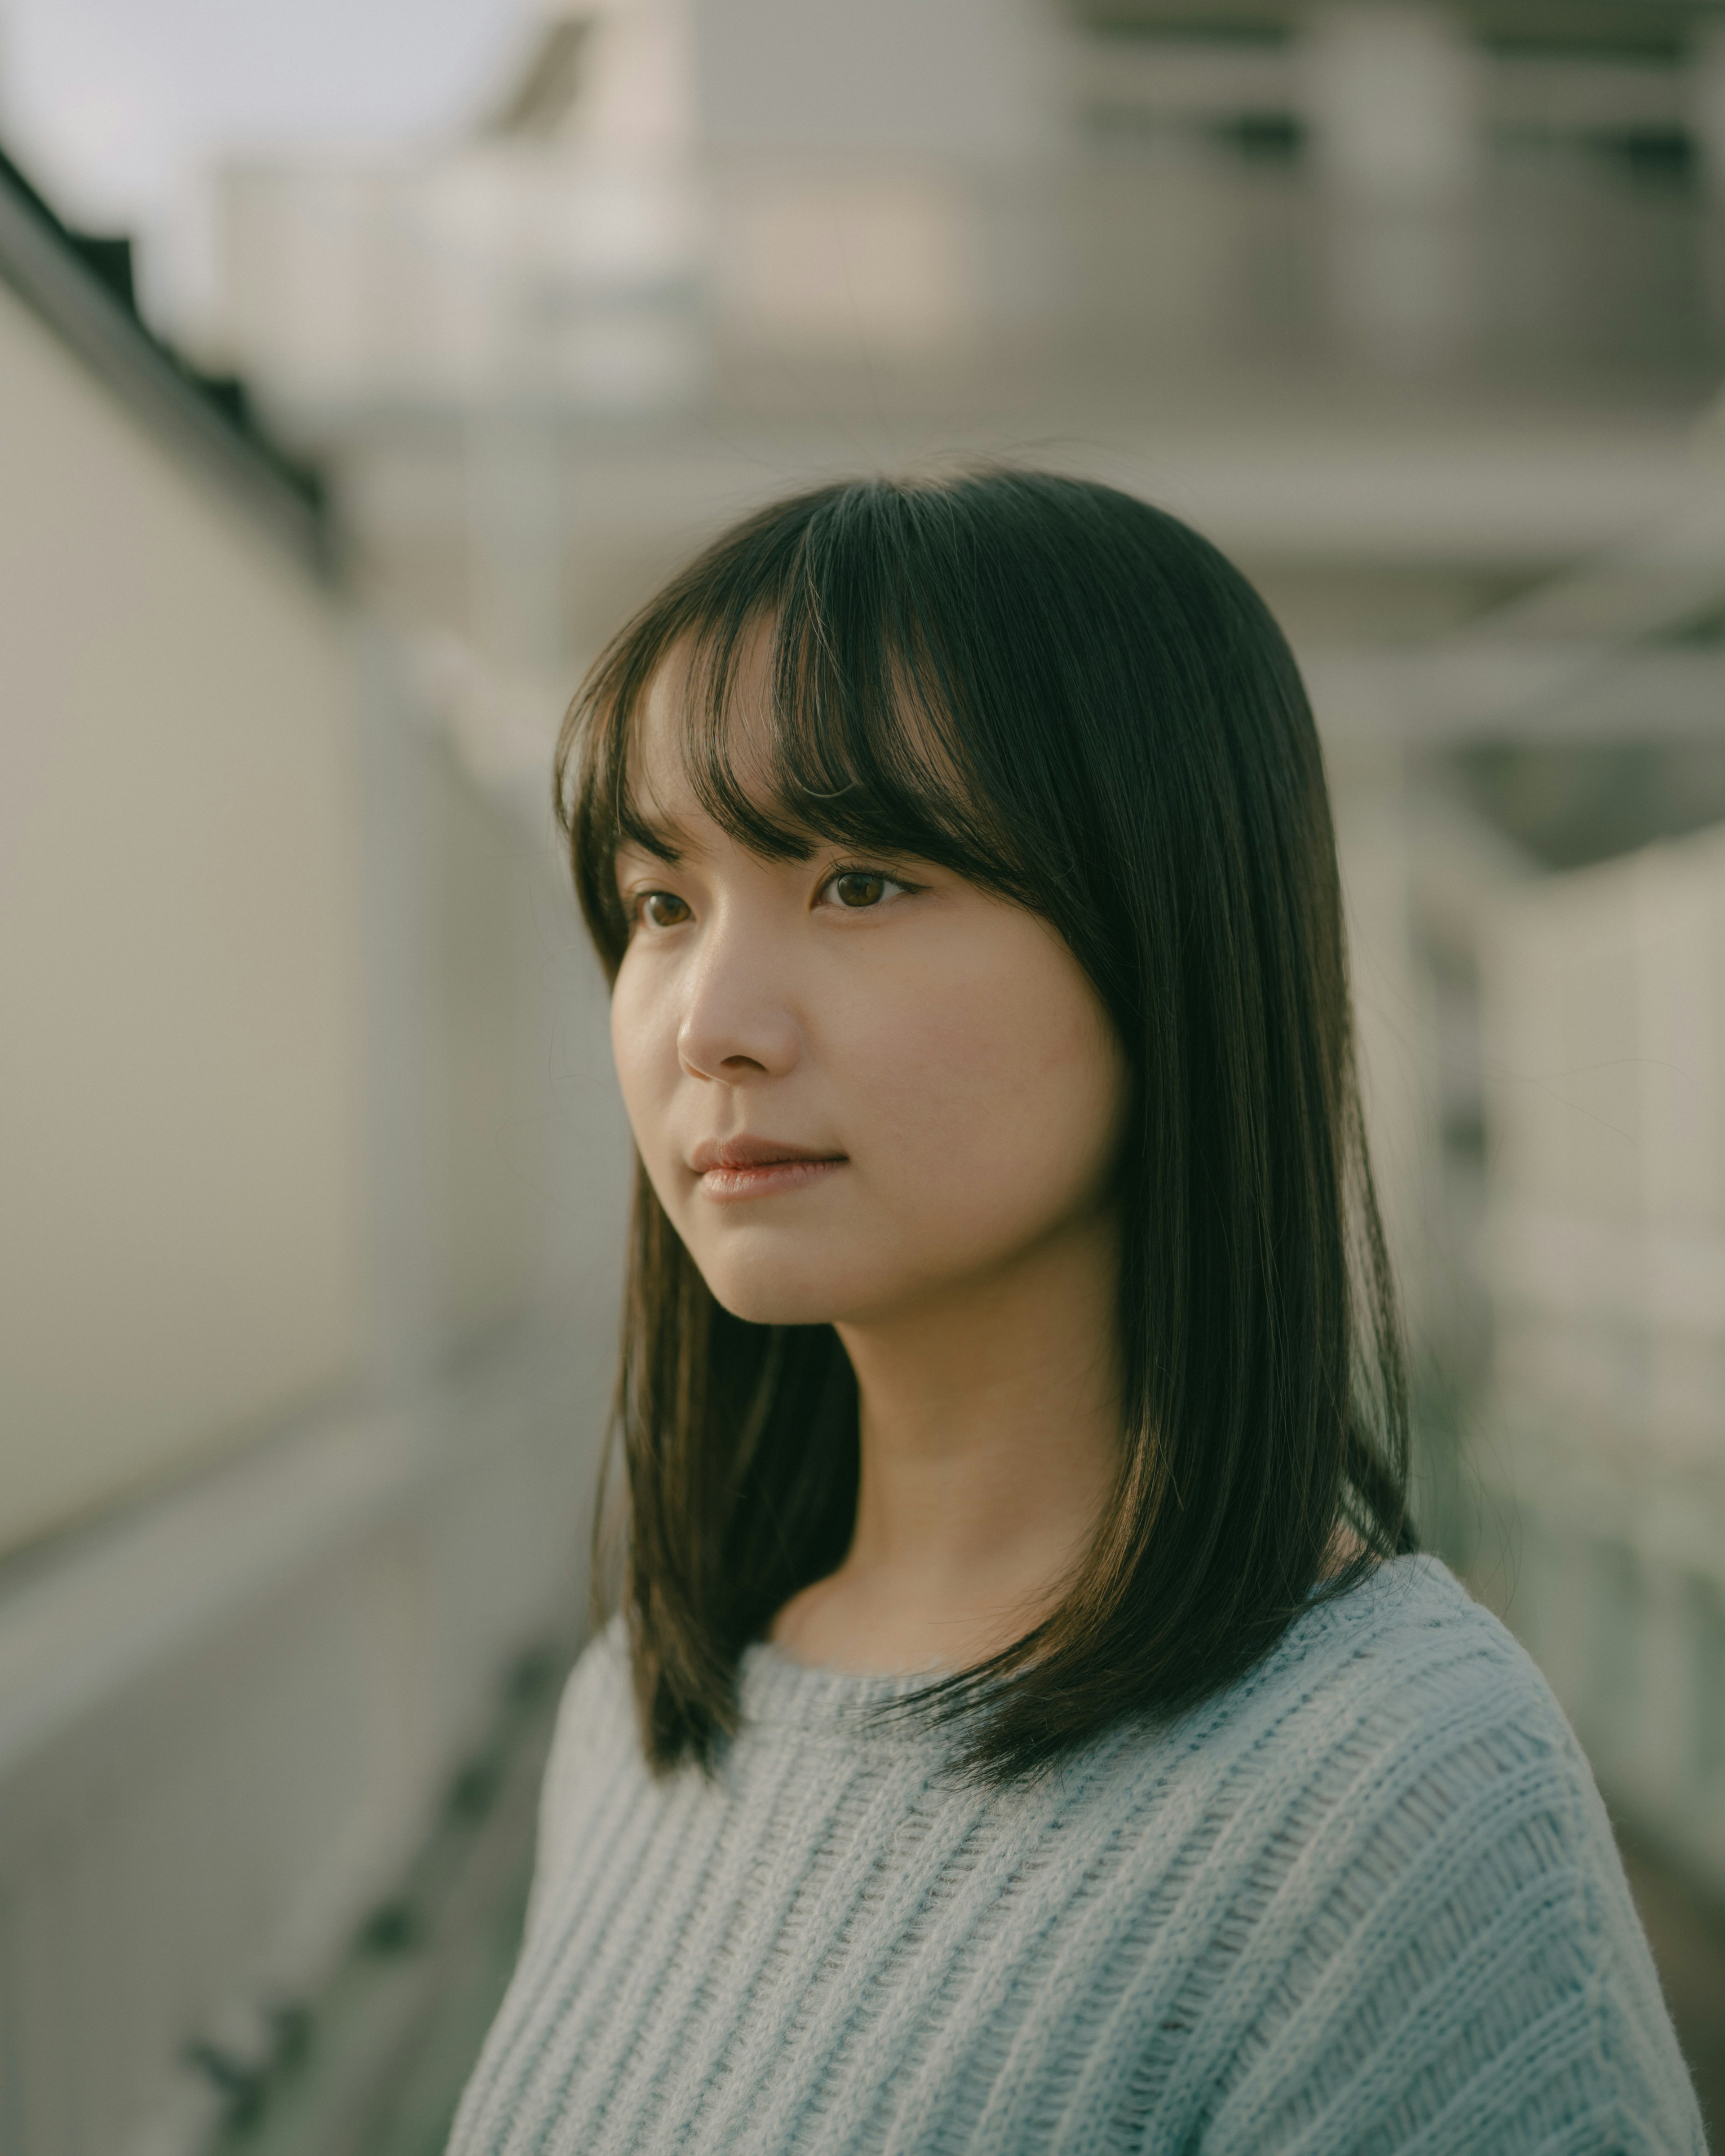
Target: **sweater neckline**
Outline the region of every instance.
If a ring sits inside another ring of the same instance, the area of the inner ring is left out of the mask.
[[[800,1662],[769,1640],[760,1640],[746,1645],[738,1661],[738,1698],[745,1723],[788,1724],[808,1728],[855,1728],[869,1711],[906,1699],[955,1671],[935,1663],[917,1672],[888,1674],[857,1673]]]
[[[862,1674],[799,1662],[768,1640],[747,1644],[737,1662],[738,1702],[745,1724],[788,1726],[856,1734],[867,1728],[870,1712],[902,1701],[956,1671],[934,1663],[920,1671],[898,1674]],[[1387,1559],[1344,1598],[1350,1616],[1363,1617],[1393,1584],[1422,1575],[1430,1568],[1428,1558],[1418,1554]],[[1337,1609],[1335,1602],[1312,1604],[1296,1620],[1267,1660],[1283,1653],[1294,1634],[1305,1632],[1321,1610]],[[883,1734],[896,1727],[907,1741],[932,1734],[927,1724],[906,1720],[874,1725]]]

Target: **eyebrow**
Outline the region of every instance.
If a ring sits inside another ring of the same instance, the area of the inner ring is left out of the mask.
[[[623,820],[619,832],[618,854],[632,850],[647,854],[670,866],[678,865],[691,846],[687,833],[672,819],[644,819],[631,814]]]
[[[614,860],[629,851],[645,854],[670,866],[680,866],[689,854],[701,855],[706,850],[676,819],[644,816],[629,809],[619,819]],[[799,860],[809,858],[823,841],[824,834],[811,830],[804,845],[787,847],[783,855],[773,854],[773,858],[787,857]]]

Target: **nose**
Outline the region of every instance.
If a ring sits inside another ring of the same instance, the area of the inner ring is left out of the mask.
[[[743,936],[737,926],[720,926],[706,939],[688,986],[687,998],[678,1028],[677,1047],[681,1068],[691,1077],[737,1086],[785,1075],[795,1066],[801,1051],[801,1031],[784,981],[784,972],[758,939]]]

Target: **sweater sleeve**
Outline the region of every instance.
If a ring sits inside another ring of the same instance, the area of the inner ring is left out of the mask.
[[[1290,1813],[1274,1876],[1257,1880],[1249,1957],[1255,1964],[1233,2056],[1218,2061],[1214,2102],[1199,2145],[1212,2156],[1706,2156],[1700,2116],[1600,1799],[1573,1733],[1534,1666],[1495,1622],[1480,1613],[1473,1652],[1411,1684],[1391,1642],[1379,1681],[1356,1716],[1343,1716],[1307,1810]]]

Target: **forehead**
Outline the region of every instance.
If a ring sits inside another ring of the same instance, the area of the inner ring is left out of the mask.
[[[649,837],[680,834],[711,843],[720,832],[691,768],[706,745],[719,736],[727,778],[768,814],[776,792],[773,742],[771,638],[763,629],[751,635],[726,673],[722,711],[715,711],[710,670],[689,639],[670,648],[656,669],[627,727],[627,808],[619,847],[639,846]]]

